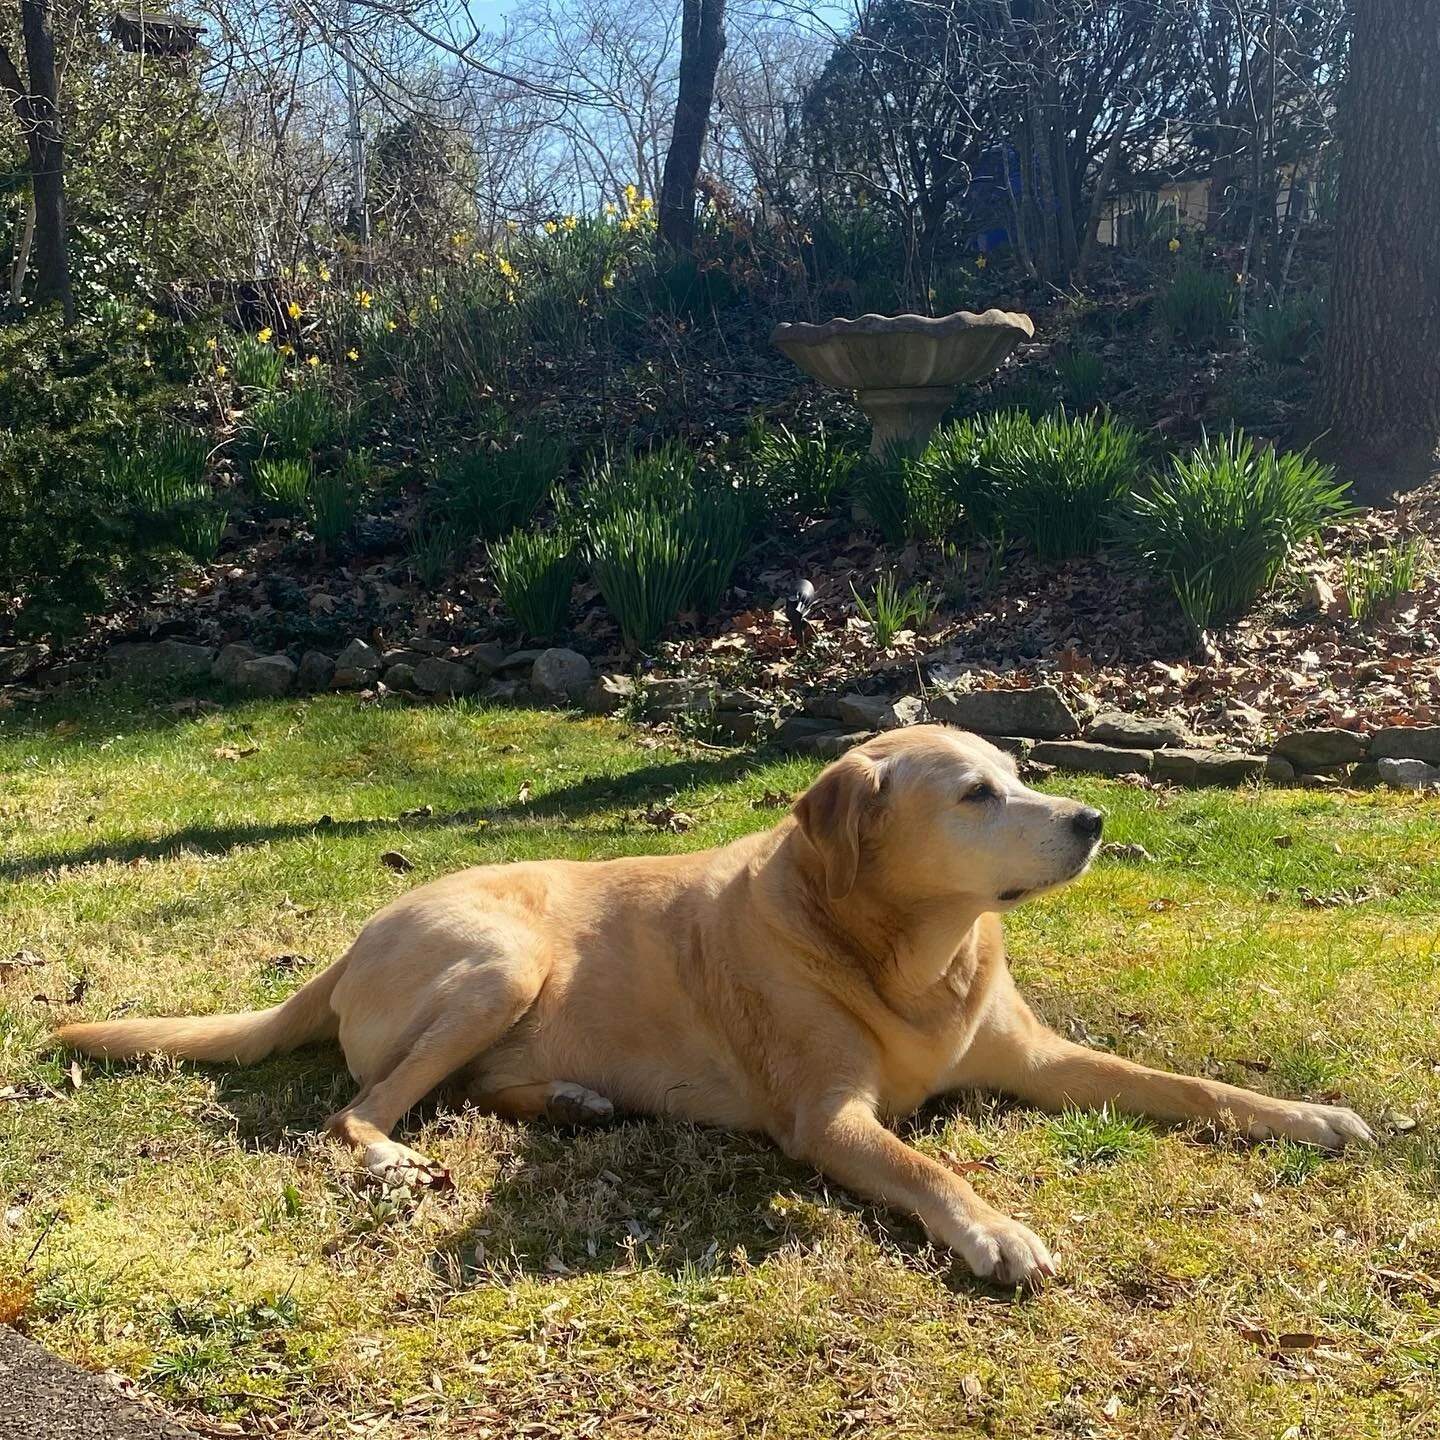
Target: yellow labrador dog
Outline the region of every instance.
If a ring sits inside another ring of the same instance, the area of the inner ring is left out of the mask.
[[[963,1179],[904,1144],[884,1123],[943,1093],[974,1087],[1006,1092],[1051,1109],[1108,1105],[1169,1121],[1210,1120],[1255,1137],[1282,1136],[1334,1149],[1372,1136],[1352,1110],[1281,1100],[1214,1082],[1161,1072],[1066,1041],[1037,1020],[1016,990],[1005,961],[1000,912],[1080,876],[1098,849],[1103,817],[1094,808],[1027,789],[1009,757],[971,734],[928,725],[878,736],[827,767],[779,826],[705,853],[596,862],[531,862],[473,868],[416,888],[375,915],[345,955],[272,1010],[186,1019],[129,1019],[64,1027],[59,1040],[96,1056],[129,1057],[155,1052],[202,1061],[247,1063],[313,1039],[337,1037],[360,1091],[327,1127],[362,1152],[367,1169],[393,1182],[437,1183],[444,1170],[389,1136],[404,1114],[438,1086],[460,1083],[475,1103],[507,1117],[581,1123],[609,1118],[614,1107],[766,1132],[785,1150],[861,1195],[911,1212],[978,1275],[1033,1286],[1054,1269],[1042,1239],[985,1203]]]

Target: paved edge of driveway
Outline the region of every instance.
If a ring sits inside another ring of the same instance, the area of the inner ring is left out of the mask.
[[[71,1365],[9,1327],[0,1325],[0,1440],[199,1440],[195,1433],[128,1400],[102,1378]]]

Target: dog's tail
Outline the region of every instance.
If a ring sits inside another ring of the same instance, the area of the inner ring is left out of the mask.
[[[338,1020],[330,1006],[331,995],[346,966],[348,953],[279,1004],[266,1010],[194,1017],[135,1018],[64,1026],[55,1033],[58,1042],[98,1058],[125,1059],[158,1052],[175,1058],[209,1062],[253,1063],[277,1051],[291,1050],[310,1040],[332,1037],[338,1033]]]

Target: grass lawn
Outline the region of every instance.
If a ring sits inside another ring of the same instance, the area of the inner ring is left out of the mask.
[[[978,1095],[935,1105],[905,1128],[913,1144],[978,1162],[977,1187],[1062,1252],[1062,1279],[1024,1300],[976,1285],[904,1218],[861,1206],[758,1139],[651,1121],[571,1136],[464,1112],[413,1115],[407,1133],[452,1168],[459,1188],[415,1202],[377,1192],[315,1127],[350,1089],[336,1052],[311,1050],[243,1070],[78,1063],[47,1049],[46,1031],[62,1018],[268,1005],[339,953],[371,910],[417,882],[477,861],[653,852],[718,843],[775,820],[766,792],[798,792],[816,769],[807,762],[656,745],[609,722],[542,712],[472,708],[378,709],[333,696],[184,715],[149,699],[59,703],[0,717],[0,1311],[79,1364],[115,1367],[192,1422],[220,1433],[415,1436],[1201,1435],[1319,1440],[1440,1434],[1440,806],[1430,798],[1309,792],[1163,793],[1096,781],[1051,782],[1108,810],[1110,839],[1142,843],[1153,860],[1105,860],[1080,884],[1019,911],[1008,922],[1016,972],[1041,1011],[1066,1032],[1139,1059],[1307,1098],[1344,1098],[1384,1133],[1379,1152],[1329,1159],[1292,1144],[1248,1146],[1110,1117],[1050,1116]],[[641,812],[667,799],[699,823],[682,836],[657,829]],[[414,863],[404,874],[381,861],[392,850]]]

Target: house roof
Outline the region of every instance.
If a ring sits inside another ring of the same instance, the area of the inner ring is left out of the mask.
[[[201,23],[176,14],[137,6],[125,6],[116,11],[112,17],[111,29],[123,49],[158,55],[181,56],[189,53],[197,47],[204,28]]]

